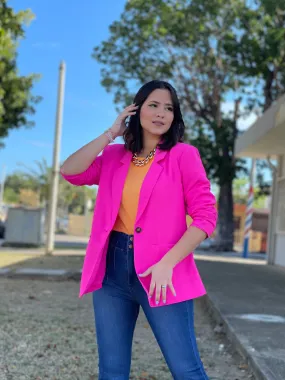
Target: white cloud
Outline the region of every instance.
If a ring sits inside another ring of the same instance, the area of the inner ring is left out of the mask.
[[[255,112],[252,112],[245,117],[240,117],[238,120],[238,129],[242,131],[247,129],[256,121],[258,117]],[[222,104],[222,110],[225,114],[232,113],[233,113],[235,104],[233,101],[228,101]],[[241,105],[241,111],[244,111],[245,109],[245,105]]]
[[[238,121],[238,128],[241,130],[245,130],[249,128],[257,119],[257,115],[256,114],[252,112],[245,118],[240,118]]]

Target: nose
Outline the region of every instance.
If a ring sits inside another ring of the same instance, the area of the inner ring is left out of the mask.
[[[157,109],[157,117],[162,118],[166,117],[165,116],[165,111],[162,107],[162,109]]]

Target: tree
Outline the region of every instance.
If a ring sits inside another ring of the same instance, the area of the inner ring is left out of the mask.
[[[45,206],[49,200],[50,188],[51,168],[49,167],[45,158],[40,161],[35,161],[35,168],[28,167],[21,163],[20,165],[26,170],[19,172],[19,173],[24,181],[23,185],[26,189],[30,189],[37,193],[39,198],[40,204],[41,206]]]
[[[28,10],[15,13],[12,8],[8,6],[6,0],[0,0],[0,55],[1,59],[0,68],[0,138],[2,141],[8,134],[10,129],[17,128],[24,126],[32,126],[34,123],[27,119],[27,115],[32,115],[35,111],[34,106],[41,98],[32,95],[31,92],[33,85],[38,76],[33,74],[27,76],[23,76],[18,73],[17,66],[17,52],[18,40],[25,37],[24,27],[33,17],[32,13]],[[3,141],[0,143],[3,147]]]
[[[19,194],[15,192],[12,188],[8,187],[5,187],[4,194],[4,202],[8,204],[18,204],[19,202]]]
[[[111,38],[94,48],[94,57],[104,65],[102,72],[102,85],[109,91],[115,91],[114,103],[129,104],[133,100],[133,87],[155,78],[161,78],[173,82],[178,91],[188,129],[188,137],[199,149],[210,179],[218,184],[220,189],[218,201],[219,215],[217,239],[217,250],[233,250],[233,206],[232,183],[238,172],[244,169],[242,161],[234,158],[234,143],[238,135],[237,122],[243,111],[240,106],[242,99],[242,91],[246,85],[244,78],[231,70],[224,50],[223,39],[232,31],[244,1],[232,0],[225,2],[221,0],[182,0],[178,1],[168,0],[129,0],[120,19],[110,26]],[[233,106],[231,112],[223,112],[222,105],[231,94]]]
[[[88,207],[87,200],[91,200],[93,208],[96,198],[96,190],[85,186],[83,187],[76,187],[71,185],[65,181],[60,180],[60,193],[58,202],[58,206],[64,209],[67,209],[68,213],[72,213],[82,215],[85,213],[85,207]]]
[[[261,113],[266,111],[279,97],[285,93],[285,2],[282,0],[254,0],[254,6],[248,6],[245,4],[240,14],[236,25],[239,29],[239,34],[228,34],[224,40],[224,45],[225,49],[228,54],[231,67],[237,73],[251,79],[252,90],[248,95],[248,106],[250,110],[256,109]],[[257,164],[257,177],[260,195],[269,195],[271,190],[271,182],[264,180],[264,169],[270,168],[270,164],[265,160],[260,160]]]
[[[45,158],[40,161],[35,161],[35,168],[28,167],[22,163],[21,166],[26,169],[17,173],[7,179],[7,186],[14,185],[14,188],[23,188],[31,190],[37,194],[42,207],[47,207],[51,189],[51,170]],[[68,183],[60,177],[59,180],[58,203],[58,209],[64,210],[70,213],[84,214],[85,208],[85,203],[87,199],[91,199],[94,204],[96,196],[96,192],[93,188],[79,187],[75,187]]]
[[[274,8],[269,0],[250,1],[238,0],[230,0],[226,2],[218,0],[129,0],[119,21],[114,22],[110,27],[110,38],[95,48],[93,56],[102,64],[102,85],[109,91],[114,92],[114,100],[116,104],[126,105],[132,102],[134,88],[151,79],[159,78],[171,81],[178,90],[188,128],[188,139],[199,148],[205,166],[211,180],[219,186],[218,208],[219,216],[217,235],[217,250],[233,250],[233,197],[232,186],[234,178],[246,171],[244,161],[236,159],[234,152],[235,141],[240,133],[237,127],[238,120],[253,111],[263,111],[271,104],[269,100],[283,92],[284,77],[282,76],[284,60],[284,5],[281,0],[277,0]],[[263,84],[264,89],[265,107],[260,110],[259,105],[262,100],[258,94]],[[225,110],[226,101],[232,106],[230,111]],[[278,70],[271,65],[275,62]]]
[[[234,203],[243,204],[247,204],[248,199],[249,187],[249,182],[247,177],[239,177],[241,178],[236,178],[233,182],[233,191]],[[266,194],[260,189],[259,185],[255,185],[254,188],[254,202],[253,207],[256,208],[261,208],[265,207],[266,198]]]
[[[227,34],[223,42],[232,68],[238,74],[251,78],[251,86],[255,87],[249,94],[249,101],[251,108],[258,107],[264,112],[271,106],[273,102],[285,92],[285,2],[281,0],[254,0],[254,6],[245,4],[241,9],[236,25],[239,30],[239,34],[235,33]]]
[[[20,197],[21,189],[31,189],[31,183],[29,183],[21,172],[15,172],[15,173],[8,175],[5,182],[4,193],[4,201],[9,204],[16,204],[20,203]]]
[[[238,178],[233,181],[233,191],[234,203],[242,204],[246,204],[248,199],[248,182],[249,184],[248,178]]]

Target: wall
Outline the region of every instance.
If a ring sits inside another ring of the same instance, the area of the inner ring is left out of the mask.
[[[281,167],[280,172],[282,177],[285,177],[285,152],[282,158],[281,156],[280,163],[281,161]],[[284,139],[284,146],[285,144],[285,137]],[[284,127],[285,129],[285,124]]]
[[[250,236],[249,249],[252,252],[265,252],[266,250],[265,245],[266,247],[267,232],[268,228],[269,210],[265,209],[254,209],[253,213],[252,224],[252,232]],[[246,205],[242,204],[234,204],[234,220],[235,224],[234,237],[234,244],[237,249],[242,249],[244,237],[244,233],[246,210]]]
[[[284,235],[278,234],[277,237],[276,242],[275,263],[273,263],[277,265],[284,266],[285,268],[285,233]]]
[[[275,250],[274,255],[274,264],[278,265],[285,266],[285,154],[280,157],[279,164],[278,176],[277,181],[277,201],[276,199],[277,205],[276,220],[275,231],[275,242],[274,246]]]
[[[88,213],[88,215],[81,215],[69,214],[68,229],[68,234],[76,236],[90,236],[90,235],[93,213]]]

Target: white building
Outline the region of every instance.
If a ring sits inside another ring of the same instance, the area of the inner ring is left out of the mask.
[[[268,263],[275,265],[285,266],[285,94],[273,105],[245,132],[236,140],[235,153],[237,157],[266,158],[270,157],[272,160],[276,160],[276,166],[273,184],[270,218],[268,233],[267,254],[268,252]]]

